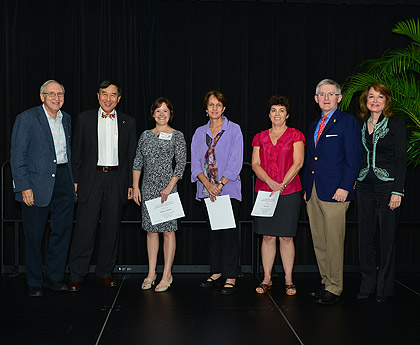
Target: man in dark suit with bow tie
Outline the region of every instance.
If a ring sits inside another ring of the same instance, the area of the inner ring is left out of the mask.
[[[136,146],[136,133],[135,119],[115,109],[121,98],[121,90],[117,83],[110,81],[103,81],[99,86],[97,94],[100,108],[91,110],[82,113],[78,116],[74,135],[73,154],[73,170],[76,193],[78,197],[77,218],[76,226],[73,236],[68,264],[70,271],[69,291],[79,291],[81,287],[81,282],[88,272],[94,247],[99,218],[101,220],[100,231],[100,241],[98,251],[98,261],[95,272],[97,283],[107,287],[114,287],[118,285],[111,275],[117,258],[119,234],[122,208],[132,196],[132,167]]]
[[[40,97],[43,105],[25,111],[17,116],[13,128],[11,144],[11,165],[13,180],[13,184],[16,200],[22,203],[22,215],[25,238],[26,264],[26,275],[28,286],[28,296],[37,297],[43,296],[42,286],[57,291],[67,290],[67,285],[63,281],[65,267],[72,230],[75,195],[71,165],[71,119],[68,114],[60,110],[64,103],[64,87],[55,80],[48,80],[40,87]],[[50,214],[50,230],[45,273],[43,276],[41,246],[49,213]]]
[[[335,304],[343,289],[343,277],[344,245],[346,221],[346,212],[350,202],[354,197],[354,188],[361,162],[361,132],[357,120],[352,115],[340,111],[337,107],[342,98],[341,89],[338,83],[330,79],[324,79],[316,87],[315,99],[322,111],[321,117],[310,124],[308,129],[304,179],[303,182],[304,198],[307,203],[307,209],[317,263],[321,277],[321,286],[318,290],[311,293],[318,303],[327,304]]]

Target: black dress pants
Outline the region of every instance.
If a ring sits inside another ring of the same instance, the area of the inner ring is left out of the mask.
[[[357,187],[358,220],[359,238],[359,257],[361,276],[360,294],[375,294],[384,297],[392,296],[394,292],[395,266],[395,237],[398,224],[400,208],[391,211],[388,205],[391,197],[392,188],[392,184],[376,185],[371,185],[359,183]],[[379,236],[380,252],[379,269],[378,274],[376,269],[377,265],[377,249],[376,247],[377,241],[376,237],[378,224],[379,226]]]
[[[95,272],[96,276],[103,278],[110,277],[116,262],[118,251],[119,233],[122,207],[123,207],[120,196],[118,170],[106,172],[96,170],[95,178],[87,201],[82,203],[78,203],[76,220],[77,221],[72,240],[68,266],[70,270],[70,281],[81,281],[84,277],[88,273],[96,239],[99,219],[101,220],[99,237],[98,260]]]
[[[239,232],[238,228],[239,222],[239,213],[240,203],[238,200],[231,198],[231,202],[236,225],[235,228],[219,230],[211,230],[207,209],[204,202],[203,203],[208,224],[210,231],[211,244],[210,245],[211,256],[210,265],[210,272],[213,274],[222,273],[222,277],[225,279],[236,279],[238,275],[239,261]]]

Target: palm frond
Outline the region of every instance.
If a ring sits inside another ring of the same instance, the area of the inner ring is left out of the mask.
[[[373,82],[379,82],[387,86],[391,92],[392,96],[392,111],[396,114],[405,117],[408,131],[407,142],[407,156],[409,161],[415,165],[420,164],[420,19],[412,19],[404,21],[398,22],[392,32],[404,35],[410,38],[412,42],[406,49],[398,49],[392,48],[386,51],[381,57],[374,59],[369,59],[357,66],[356,73],[347,78],[343,86],[343,95],[340,107],[345,110],[349,109],[351,101],[354,97],[365,89],[367,85]]]
[[[419,163],[420,165],[420,161],[418,158],[420,155],[420,130],[417,128],[413,129],[415,130],[410,130],[410,127],[408,132],[407,149],[407,156],[409,163],[413,164],[415,168]]]
[[[411,39],[418,44],[420,44],[420,22],[418,18],[416,19],[413,18],[408,20],[398,22],[395,27],[392,31],[395,33],[405,35],[409,37]]]

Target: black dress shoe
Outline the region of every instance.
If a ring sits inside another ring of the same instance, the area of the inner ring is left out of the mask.
[[[376,299],[375,299],[377,303],[387,303],[389,301],[388,297],[380,296],[376,296]]]
[[[208,288],[216,286],[219,286],[223,285],[223,281],[222,276],[216,279],[211,278],[211,275],[210,277],[205,280],[206,281],[201,282],[200,286],[203,288]]]
[[[221,289],[220,293],[223,295],[230,295],[234,294],[237,290],[236,285],[232,283],[227,283],[223,284],[226,285]]]
[[[311,297],[320,298],[325,291],[325,286],[323,283],[318,289],[314,291],[309,293],[309,294]]]
[[[71,292],[77,292],[81,290],[81,282],[79,281],[69,281],[68,286],[68,291]]]
[[[339,296],[336,295],[326,290],[325,290],[319,298],[317,299],[316,300],[317,303],[329,305],[333,304],[339,300]]]
[[[28,289],[28,296],[31,297],[42,297],[43,295],[42,287],[37,287],[29,286]]]
[[[50,289],[54,291],[67,291],[68,289],[68,288],[67,284],[62,281],[56,281],[45,278],[44,277],[43,286],[45,288],[46,288]]]
[[[112,277],[110,277],[102,278],[97,276],[96,275],[95,279],[98,284],[106,287],[113,288],[118,286],[117,280],[116,282]]]

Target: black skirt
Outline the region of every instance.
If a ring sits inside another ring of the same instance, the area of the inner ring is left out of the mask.
[[[280,237],[295,237],[297,232],[302,197],[300,192],[296,192],[288,195],[280,195],[273,217],[255,217],[254,228],[255,233],[265,235]]]

